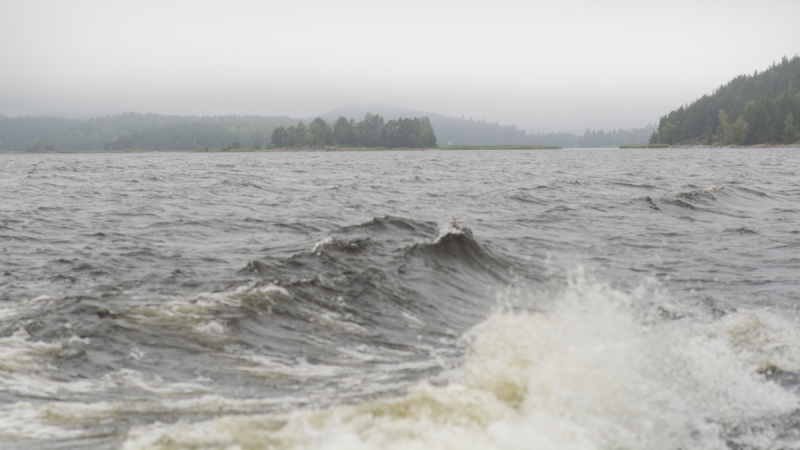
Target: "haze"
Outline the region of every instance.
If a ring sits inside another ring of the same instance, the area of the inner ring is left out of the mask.
[[[102,115],[126,111],[202,115],[243,114],[309,116],[346,105],[391,105],[516,125],[531,132],[570,131],[640,127],[655,122],[662,115],[713,90],[737,75],[765,69],[775,60],[800,52],[800,2],[794,0],[645,2],[641,1],[415,1],[391,2],[359,1],[73,1],[0,1],[0,112],[7,115],[50,114],[81,116]]]

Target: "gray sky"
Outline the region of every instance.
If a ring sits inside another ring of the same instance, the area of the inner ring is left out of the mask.
[[[352,104],[387,104],[516,125],[533,132],[640,127],[718,87],[737,75],[765,69],[775,60],[800,52],[800,0],[524,1],[449,1],[283,0],[279,1],[135,0],[72,0],[68,1],[0,0],[0,113],[98,115],[127,111],[173,114],[245,114],[307,116]]]

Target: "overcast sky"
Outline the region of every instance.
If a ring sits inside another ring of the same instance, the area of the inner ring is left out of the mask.
[[[128,111],[174,114],[252,114],[306,117],[342,106],[361,104],[393,105],[516,125],[531,132],[570,131],[640,127],[718,87],[740,74],[764,70],[775,60],[800,52],[800,0],[649,1],[533,0],[450,1],[420,0],[385,1],[347,0],[321,1],[92,0],[82,1],[0,0],[0,113],[96,115]]]

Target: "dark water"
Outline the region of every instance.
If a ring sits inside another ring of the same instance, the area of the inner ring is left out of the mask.
[[[4,448],[640,448],[800,448],[800,321],[800,153],[793,149],[689,150],[608,150],[320,153],[7,155],[0,157],[0,445]]]

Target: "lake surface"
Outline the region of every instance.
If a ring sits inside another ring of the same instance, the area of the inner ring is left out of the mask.
[[[607,150],[580,149],[543,151],[463,151],[309,153],[0,155],[0,447],[26,449],[108,448],[499,449],[726,449],[800,448],[800,153],[794,149],[707,149]]]

